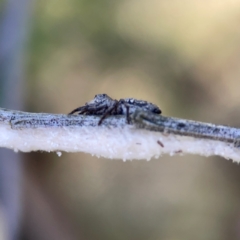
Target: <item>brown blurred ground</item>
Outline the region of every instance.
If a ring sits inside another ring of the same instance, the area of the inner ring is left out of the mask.
[[[159,105],[165,115],[230,125],[240,127],[239,93],[240,85],[240,1],[158,0],[132,0],[126,1],[90,0],[49,0],[36,2],[33,19],[31,40],[28,46],[29,59],[28,64],[26,99],[28,111],[41,112],[66,113],[90,100],[96,93],[106,93],[116,99],[130,97],[148,100]],[[85,154],[64,154],[59,158],[56,154],[34,153],[25,155],[25,181],[23,239],[134,239],[166,240],[183,239],[221,239],[240,239],[240,169],[238,164],[219,158],[205,158],[196,156],[172,157],[167,156],[147,162],[143,161],[124,162],[115,160],[101,159]]]

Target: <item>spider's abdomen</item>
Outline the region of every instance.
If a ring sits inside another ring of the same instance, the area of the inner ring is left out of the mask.
[[[139,110],[149,111],[156,114],[161,114],[161,111],[158,106],[149,102],[141,100],[139,100],[131,98],[125,98],[127,99],[122,99],[122,101],[125,101],[125,105],[126,103],[129,107],[129,112],[130,114],[136,112],[134,111],[141,109]]]

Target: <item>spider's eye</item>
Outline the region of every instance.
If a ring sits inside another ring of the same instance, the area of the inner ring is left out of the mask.
[[[103,97],[106,97],[106,94],[102,94]]]

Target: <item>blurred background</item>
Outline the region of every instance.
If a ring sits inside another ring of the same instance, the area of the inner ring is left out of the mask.
[[[240,127],[239,93],[240,81],[240,0],[212,0],[208,1],[192,0],[119,0],[115,1],[105,0],[0,0],[0,99],[1,107],[34,112],[66,113],[90,100],[98,93],[106,93],[116,99],[130,97],[146,100],[155,103],[162,109],[163,115],[209,122]],[[213,240],[240,239],[240,165],[219,157],[208,158],[196,156],[165,156],[149,161],[128,161],[101,159],[82,153],[65,153],[59,158],[56,153],[17,153],[1,148],[0,155],[0,239],[9,240],[62,240],[91,239],[118,240],[135,239],[142,240],[209,239]]]

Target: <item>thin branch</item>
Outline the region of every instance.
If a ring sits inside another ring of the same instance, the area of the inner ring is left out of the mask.
[[[197,138],[201,139],[205,139],[216,140],[228,143],[233,143],[235,147],[240,147],[240,129],[234,128],[227,126],[217,125],[213,124],[194,121],[162,116],[160,115],[151,114],[141,111],[136,111],[132,117],[134,124],[141,128],[149,130],[167,133],[170,133],[182,136],[188,136]]]
[[[110,158],[127,160],[132,159],[145,159],[149,160],[153,157],[158,157],[163,154],[182,154],[186,153],[199,154],[204,156],[217,155],[240,162],[240,129],[224,126],[168,117],[141,111],[136,111],[131,117],[131,124],[126,124],[126,117],[120,115],[107,117],[99,127],[98,124],[100,116],[80,115],[68,115],[37,113],[29,113],[9,110],[0,108],[0,146],[26,152],[39,150],[44,151],[49,151],[84,152],[103,157]]]

